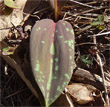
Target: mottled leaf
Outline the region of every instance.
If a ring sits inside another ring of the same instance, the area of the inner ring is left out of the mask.
[[[31,33],[30,44],[31,62],[32,67],[35,79],[39,86],[42,92],[45,99],[45,103],[47,107],[48,106],[54,102],[59,96],[69,82],[71,78],[75,64],[74,63],[74,32],[71,25],[68,22],[64,21],[61,20],[56,23],[49,19],[43,19],[45,20],[38,21],[34,26]]]
[[[14,49],[15,48],[11,47],[8,46],[4,48],[2,54],[5,55],[10,55],[14,53]]]
[[[4,0],[4,4],[8,7],[13,8],[18,8],[18,6],[16,6],[15,2],[12,0]]]

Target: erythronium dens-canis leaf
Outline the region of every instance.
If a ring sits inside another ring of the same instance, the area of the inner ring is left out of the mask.
[[[37,21],[32,30],[30,40],[30,45],[31,63],[33,72],[35,79],[43,94],[45,101],[45,105],[48,106],[52,104],[59,96],[69,82],[71,78],[75,64],[74,61],[74,32],[72,26],[68,22],[61,20],[56,23],[55,23],[50,19],[44,19],[40,21]]]

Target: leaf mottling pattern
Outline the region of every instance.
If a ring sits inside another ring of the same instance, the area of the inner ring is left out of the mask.
[[[57,86],[57,91],[62,92],[62,90],[60,86]]]
[[[44,86],[41,86],[42,91],[43,91],[45,97],[45,90]]]
[[[51,57],[50,64],[50,72],[48,81],[47,86],[47,90],[50,90],[52,77],[53,64],[53,59]]]
[[[44,42],[46,41],[41,41],[42,44],[46,43]]]
[[[45,20],[37,21],[33,28],[31,33],[30,44],[31,59],[34,59],[30,61],[32,62],[31,63],[35,79],[40,88],[42,93],[43,93],[45,99],[49,98],[49,91],[47,96],[47,86],[50,87],[51,86],[51,82],[48,82],[51,81],[51,77],[50,80],[49,79],[50,73],[50,65],[52,65],[51,62],[50,62],[54,53],[54,48],[53,50],[54,44],[52,47],[52,39],[53,39],[52,35],[54,35],[53,28],[54,22],[52,20],[46,19]],[[51,47],[51,52],[49,51],[50,49]],[[51,71],[52,74],[52,70]],[[52,69],[52,66],[51,68]],[[50,86],[49,85],[50,83]]]
[[[63,25],[66,25],[66,23],[63,23]]]
[[[38,72],[40,70],[40,66],[39,61],[36,61],[35,71]]]
[[[68,79],[70,79],[70,77],[66,72],[65,77]]]
[[[48,30],[46,29],[48,28],[44,28],[44,31]]]
[[[33,71],[34,76],[36,81],[42,92],[44,97],[46,106],[48,106],[54,102],[59,96],[69,82],[71,78],[73,70],[75,65],[74,60],[74,33],[72,29],[72,27],[68,22],[64,21],[61,20],[56,23],[49,19],[43,19],[45,20],[38,21],[34,26],[31,33],[30,44],[31,59],[31,63]]]
[[[54,54],[54,44],[52,42],[50,49],[50,52],[53,56]]]
[[[74,34],[73,28],[72,30],[71,28],[71,33]]]
[[[55,66],[55,71],[58,71],[59,66]]]
[[[66,31],[69,32],[69,28],[66,28]]]
[[[63,38],[62,34],[61,36],[60,34],[59,38]]]
[[[58,62],[58,58],[55,58],[55,61]]]

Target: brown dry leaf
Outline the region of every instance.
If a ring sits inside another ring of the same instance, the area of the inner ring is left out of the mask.
[[[67,90],[68,89],[70,96],[71,94],[75,102],[77,102],[79,104],[86,104],[92,101],[93,101],[92,91],[88,89],[86,85],[79,83],[74,83],[72,84],[67,86]]]
[[[76,82],[81,82],[81,83],[93,85],[93,86],[102,91],[103,89],[104,91],[104,87],[102,83],[102,77],[96,74],[90,72],[90,71],[80,68],[78,68],[74,73],[72,77],[72,80]],[[110,87],[110,83],[109,80],[105,79],[105,83],[106,87]],[[105,77],[109,78],[109,74],[105,74],[107,75]]]
[[[0,13],[0,41],[2,41],[7,35],[8,37],[9,29],[5,29],[8,28],[12,27],[12,23],[11,25],[12,22],[15,26],[20,25],[20,24],[22,21],[24,16],[23,15],[23,11],[27,13],[28,13],[34,8],[38,6],[40,2],[38,2],[42,0],[33,1],[27,0],[16,0],[16,4],[18,7],[18,9],[13,9],[13,12],[9,15],[5,15]]]
[[[1,41],[7,36],[8,36],[9,29],[5,29],[8,28],[12,27],[12,24],[10,23],[12,23],[16,26],[20,24],[23,19],[23,8],[25,4],[25,2],[28,0],[16,0],[16,4],[18,5],[19,9],[14,9],[13,12],[9,15],[0,14],[0,41]]]

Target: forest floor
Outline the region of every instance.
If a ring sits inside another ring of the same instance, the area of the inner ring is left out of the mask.
[[[110,101],[110,0],[70,0],[64,7],[60,15],[59,21],[62,19],[71,23],[75,33],[75,61],[77,66],[74,71],[70,82],[66,88],[68,90],[63,92],[59,98],[52,106],[67,106],[80,107],[84,106],[93,107],[95,106],[100,107],[107,107]],[[15,9],[11,9],[11,13],[8,16],[4,15],[4,10],[6,13],[6,7],[4,8],[4,4],[0,4],[0,26],[0,34],[1,38],[0,47],[0,65],[1,69],[0,71],[1,81],[0,86],[1,99],[0,106],[3,107],[8,106],[12,107],[21,106],[41,106],[39,101],[34,92],[34,94],[29,90],[34,87],[32,87],[29,89],[26,84],[28,83],[27,79],[29,76],[29,84],[30,82],[30,74],[26,73],[31,69],[30,65],[29,50],[29,44],[31,29],[35,22],[36,21],[47,18],[54,20],[54,15],[49,6],[47,2],[33,1],[33,3],[27,0],[28,1],[24,8],[22,13]],[[19,0],[19,5],[22,4],[20,0]],[[13,19],[17,16],[16,20]],[[12,24],[12,19],[14,20]],[[2,26],[2,24],[5,25],[6,26]],[[2,5],[3,9],[1,9]],[[36,88],[32,89],[33,90]]]

